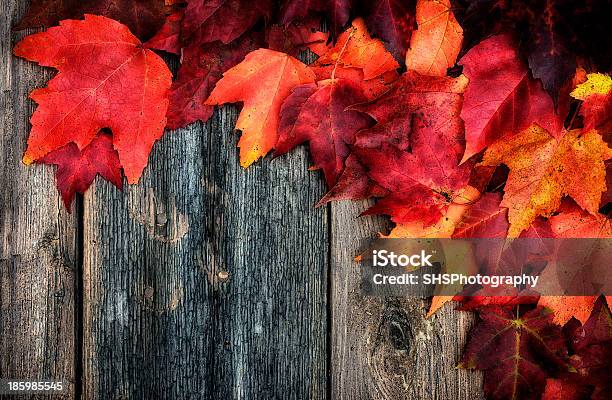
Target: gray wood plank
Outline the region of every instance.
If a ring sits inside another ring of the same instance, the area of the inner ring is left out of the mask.
[[[316,210],[312,207],[323,191],[320,176],[307,170],[308,162],[304,149],[276,160],[261,162],[245,171],[238,165],[236,143],[237,135],[232,134],[237,115],[236,107],[224,107],[205,125],[197,124],[169,134],[158,144],[140,184],[126,188],[123,195],[106,183],[98,181],[85,197],[84,236],[84,393],[85,398],[320,398],[325,396],[326,358],[327,217],[325,208]]]
[[[139,184],[127,186],[122,194],[113,186],[99,179],[84,197],[84,344],[83,397],[87,399],[143,398],[206,398],[211,396],[213,362],[210,350],[214,324],[208,241],[209,195],[201,180],[206,167],[205,141],[207,134],[200,123],[167,135],[155,146],[147,168]]]
[[[357,217],[366,207],[366,203],[352,202],[343,202],[332,205],[331,228],[331,283],[331,398],[336,399],[483,399],[481,373],[455,369],[466,340],[466,335],[472,323],[471,314],[452,310],[452,306],[448,304],[429,319],[423,318],[429,305],[427,301],[412,298],[396,299],[385,299],[362,296],[359,286],[360,276],[359,265],[353,259],[377,233],[387,231],[387,226],[381,218]]]
[[[62,396],[53,398],[73,398],[75,377],[75,271],[77,267],[76,230],[76,218],[65,211],[56,189],[53,168],[34,165],[26,167],[21,161],[30,127],[28,120],[36,105],[27,97],[31,90],[45,85],[53,72],[12,56],[12,45],[29,32],[12,33],[11,27],[23,13],[27,2],[15,0],[3,0],[0,4],[0,223],[0,377],[28,379],[64,379],[67,389]]]
[[[229,281],[220,286],[218,299],[219,325],[215,331],[216,379],[216,394],[218,399],[318,399],[326,396],[327,320],[327,302],[328,227],[326,208],[312,208],[324,191],[321,174],[307,170],[309,162],[305,147],[271,161],[267,159],[243,170],[239,167],[235,146],[236,136],[230,135],[237,113],[228,111],[222,115],[231,122],[220,124],[224,129],[212,131],[210,165],[216,196],[213,202],[215,211],[215,271],[230,271]]]

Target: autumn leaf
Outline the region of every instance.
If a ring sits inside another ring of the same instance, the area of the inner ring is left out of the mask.
[[[118,188],[122,189],[122,180],[121,167],[118,155],[113,146],[111,135],[100,133],[81,151],[73,142],[49,153],[37,162],[47,164],[54,164],[58,166],[56,174],[57,186],[67,210],[70,211],[70,206],[77,192],[83,194],[87,190],[98,174]]]
[[[287,26],[273,25],[269,27],[266,33],[266,39],[269,49],[287,53],[295,57],[299,56],[301,51],[307,48],[317,55],[323,54],[327,49],[327,44],[329,37],[329,33],[320,31],[321,21],[317,18],[310,18],[303,21],[295,21]]]
[[[438,125],[440,115],[437,115],[430,120],[425,120],[415,116],[411,122],[411,152],[404,151],[385,143],[379,148],[354,147],[353,152],[367,171],[367,178],[389,191],[372,207],[363,214],[389,214],[394,222],[407,223],[421,220],[425,226],[432,225],[437,221],[468,181],[470,169],[468,165],[458,166],[463,147],[460,121],[446,121],[446,125]],[[360,111],[370,110],[369,114],[380,122],[387,111],[377,105],[359,106]],[[406,104],[398,103],[397,107],[407,110]]]
[[[545,389],[543,394],[541,400],[587,400],[591,399],[591,390],[587,388],[569,380],[548,378],[550,379],[547,379]]]
[[[184,14],[184,10],[180,10],[168,16],[164,23],[154,36],[145,43],[145,46],[150,49],[160,50],[175,54],[180,54],[182,46],[180,35],[181,33],[181,25]]]
[[[277,155],[283,154],[308,140],[311,154],[316,166],[323,169],[328,187],[332,187],[344,169],[344,163],[350,152],[349,146],[354,144],[356,132],[371,125],[371,119],[363,114],[353,110],[347,110],[348,106],[367,101],[359,85],[347,80],[331,79],[296,87],[282,105],[279,132],[279,139],[275,147]]]
[[[474,188],[468,185],[460,191],[448,208],[445,214],[434,224],[429,226],[424,226],[421,221],[402,224],[398,224],[392,229],[387,238],[449,238],[453,233],[457,225],[469,211],[473,203],[477,202],[480,196],[480,192]],[[448,273],[456,273],[461,272],[465,274],[470,274],[476,272],[476,268],[473,264],[466,262],[465,257],[451,257],[449,267]],[[448,295],[436,295],[432,297],[430,306],[426,316],[428,318],[447,303],[453,300],[454,296]],[[454,251],[447,248],[454,246],[453,242],[441,242],[442,246],[448,245],[444,248],[445,254],[447,250]],[[463,246],[460,242],[458,246]]]
[[[410,40],[415,24],[415,0],[382,0],[378,1],[363,1],[365,20],[368,28],[374,35],[381,38],[386,44],[386,46],[398,61],[404,62],[405,58],[406,52],[410,44]]]
[[[543,90],[538,82],[530,78],[527,68],[521,63],[508,35],[499,35],[486,40],[470,50],[459,62],[463,67],[463,72],[470,82],[465,92],[461,118],[465,121],[466,149],[463,160],[467,160],[507,133],[520,131],[536,123],[557,138],[561,133],[563,121],[555,112],[552,100]]]
[[[612,238],[612,221],[608,218],[600,214],[593,215],[581,209],[576,205],[572,203],[564,202],[560,209],[560,213],[550,218],[549,223],[551,227],[552,236],[558,238]],[[554,322],[560,325],[564,325],[573,317],[579,320],[580,322],[585,323],[591,313],[594,304],[597,298],[596,296],[542,296],[539,301],[539,305],[546,307],[554,311]],[[612,296],[609,296],[609,301],[612,301]]]
[[[113,135],[113,143],[129,183],[135,183],[139,180],[154,142],[161,137],[166,123],[167,93],[171,83],[171,74],[163,60],[150,50],[143,48],[141,43],[124,25],[104,17],[87,15],[84,20],[65,20],[58,26],[44,32],[28,36],[15,46],[14,55],[58,69],[59,73],[49,81],[47,87],[33,91],[30,96],[38,105],[31,119],[32,127],[23,161],[28,164],[71,142],[84,149],[102,128],[111,128]]]
[[[393,57],[385,48],[382,42],[371,38],[363,20],[359,18],[353,21],[351,27],[341,34],[336,43],[314,63],[314,66],[326,66],[330,65],[337,70],[338,66],[346,68],[358,68],[362,70],[364,75],[363,79],[368,80],[381,76],[388,72],[394,71],[400,66]]]
[[[589,131],[595,129],[601,130],[606,133],[612,133],[612,78],[608,75],[597,73],[587,74],[587,81],[579,85],[572,91],[571,96],[575,98],[583,101],[582,105],[580,109],[580,113],[584,119],[584,131]]]
[[[461,47],[463,36],[463,30],[455,18],[451,9],[450,0],[417,0],[416,9],[416,20],[418,28],[412,35],[410,47],[406,55],[406,64],[407,68],[423,75],[446,76],[448,68],[454,66]]]
[[[167,6],[163,0],[32,0],[26,13],[14,29],[20,30],[35,27],[50,27],[58,24],[61,20],[82,18],[86,14],[94,14],[107,17],[119,21],[125,25],[138,37],[144,41],[150,38],[163,26],[166,15],[171,13],[172,8]]]
[[[612,158],[612,152],[594,130],[583,135],[579,130],[568,131],[558,140],[540,127],[535,125],[515,135],[510,135],[497,141],[484,154],[482,165],[488,166],[507,165],[510,170],[501,207],[508,207],[508,216],[510,224],[509,237],[516,237],[531,224],[537,216],[548,216],[558,209],[564,196],[569,195],[583,208],[593,214],[597,213],[602,194],[606,189],[604,160]]]
[[[187,0],[187,6],[182,26],[182,33],[186,41],[198,44],[210,43],[218,40],[226,44],[231,42],[239,37],[263,18],[270,18],[272,10],[272,0],[249,1],[245,0]]]
[[[278,139],[278,129],[280,109],[283,102],[289,95],[294,87],[305,84],[314,82],[314,75],[308,67],[296,59],[286,54],[266,49],[260,49],[249,53],[243,61],[223,74],[223,78],[218,82],[205,104],[210,105],[219,105],[227,103],[244,102],[243,108],[236,124],[236,129],[241,130],[242,135],[238,145],[240,149],[240,163],[245,168],[261,157],[265,156],[274,146]]]
[[[403,75],[384,96],[372,102],[354,106],[352,109],[368,114],[378,122],[375,126],[357,134],[354,153],[355,157],[351,162],[351,168],[347,167],[335,187],[321,201],[362,198],[381,194],[380,187],[397,193],[374,208],[385,213],[401,209],[405,212],[412,196],[421,196],[420,201],[432,202],[432,214],[422,214],[429,225],[438,220],[440,209],[445,208],[452,200],[454,191],[464,186],[470,166],[458,167],[455,157],[463,152],[463,126],[459,115],[466,82],[464,77],[454,78],[422,76],[410,71]],[[396,171],[406,170],[406,177],[411,176],[419,170],[432,176],[415,178],[419,180],[437,180],[441,186],[433,185],[436,189],[407,193],[406,181],[394,180],[390,174],[383,178],[385,168],[391,168],[391,164]],[[413,123],[418,120],[420,132],[413,132]],[[403,162],[409,162],[411,167],[418,168],[411,172]],[[407,151],[411,141],[414,155]],[[380,182],[371,175],[378,175],[385,182]],[[370,168],[381,170],[375,174],[371,173]],[[430,135],[421,133],[424,128]],[[412,214],[416,216],[419,212],[415,209]],[[407,221],[393,212],[400,220]],[[401,192],[405,199],[399,199]]]
[[[211,93],[217,82],[221,79],[224,72],[241,62],[248,53],[263,46],[263,35],[251,35],[242,37],[228,45],[223,45],[218,42],[208,45],[190,45],[183,49],[181,66],[169,92],[169,106],[167,114],[167,127],[171,129],[178,129],[198,120],[207,121],[213,113],[214,107],[204,103]]]
[[[484,193],[480,199],[469,208],[463,217],[457,224],[453,234],[453,238],[505,238],[508,230],[507,213],[507,209],[499,206],[502,200],[502,193]]]
[[[563,361],[566,351],[560,328],[552,323],[552,314],[539,308],[518,316],[503,308],[492,308],[479,313],[479,320],[472,332],[459,366],[463,368],[485,370],[484,390],[487,397],[494,400],[519,399],[535,399],[540,397],[544,390],[547,379],[557,372],[570,368]]]
[[[601,48],[611,48],[612,42],[607,27],[609,3],[605,0],[598,0],[575,3],[556,0],[538,1],[524,0],[507,1],[501,0],[453,0],[455,13],[464,30],[468,49],[490,36],[501,33],[512,33],[520,47],[520,54],[527,60],[535,78],[541,79],[547,92],[556,100],[559,96],[559,91],[571,78],[578,65],[591,66],[600,71],[608,71],[612,66],[612,56]]]

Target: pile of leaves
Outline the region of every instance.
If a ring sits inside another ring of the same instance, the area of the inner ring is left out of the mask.
[[[240,163],[245,168],[268,154],[279,156],[307,142],[315,169],[321,169],[329,190],[319,204],[340,200],[375,198],[377,202],[362,214],[386,214],[395,225],[389,237],[552,237],[611,237],[612,163],[612,93],[610,35],[604,30],[609,12],[606,0],[589,0],[577,5],[562,1],[442,0],[259,0],[115,1],[107,0],[34,0],[16,28],[43,27],[47,30],[26,37],[16,45],[13,54],[58,70],[58,74],[30,96],[37,104],[23,162],[58,165],[57,184],[68,210],[76,192],[85,192],[97,174],[121,188],[124,174],[129,184],[138,182],[154,144],[165,132],[211,118],[215,106],[231,103],[243,104],[235,129],[240,130]],[[460,309],[478,312],[478,321],[459,366],[485,370],[485,393],[491,399],[603,399],[612,388],[612,319],[605,297],[528,297],[509,292],[506,296],[456,298]],[[157,51],[180,56],[180,67],[175,78]],[[430,315],[453,298],[433,297]],[[296,57],[307,53],[317,55],[308,66]]]

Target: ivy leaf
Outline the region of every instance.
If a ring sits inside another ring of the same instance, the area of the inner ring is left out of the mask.
[[[38,105],[31,119],[32,127],[23,161],[28,164],[71,142],[83,149],[91,142],[102,128],[111,128],[113,135],[113,143],[129,183],[138,182],[154,143],[162,136],[166,122],[165,116],[168,105],[167,95],[171,82],[171,74],[163,60],[150,50],[144,49],[140,41],[123,24],[101,16],[86,15],[84,20],[64,20],[60,26],[51,28],[44,32],[28,36],[15,46],[14,55],[58,69],[59,73],[49,81],[47,87],[33,91],[30,96]]]

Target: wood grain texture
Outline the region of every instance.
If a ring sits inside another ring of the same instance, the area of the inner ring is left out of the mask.
[[[229,106],[217,112],[207,124],[197,124],[168,134],[156,146],[140,185],[127,187],[123,194],[100,180],[85,197],[84,274],[84,397],[88,399],[125,398],[245,398],[324,398],[326,386],[326,331],[327,217],[325,209],[314,210],[313,205],[323,192],[321,177],[307,170],[307,157],[303,149],[287,157],[261,162],[245,171],[239,166],[234,131],[237,109]]]
[[[411,298],[389,298],[365,297],[361,294],[359,266],[354,259],[370,240],[376,237],[377,232],[387,232],[387,226],[382,218],[357,217],[368,205],[357,202],[340,202],[332,205],[331,224],[331,344],[331,399],[437,399],[441,400],[454,399],[476,400],[485,398],[482,392],[482,375],[477,372],[455,369],[466,341],[466,335],[472,323],[472,317],[469,313],[455,312],[449,304],[429,319],[423,318],[429,305],[427,301]]]
[[[74,394],[75,371],[74,366],[75,331],[75,270],[77,265],[75,217],[64,210],[54,183],[54,168],[34,165],[26,167],[21,161],[30,127],[28,120],[35,106],[27,94],[35,88],[43,86],[52,73],[33,64],[12,56],[12,45],[29,32],[12,33],[11,28],[25,10],[26,2],[14,0],[3,0],[0,4],[0,228],[0,378],[63,379],[68,387],[64,395],[53,398],[72,398]]]

